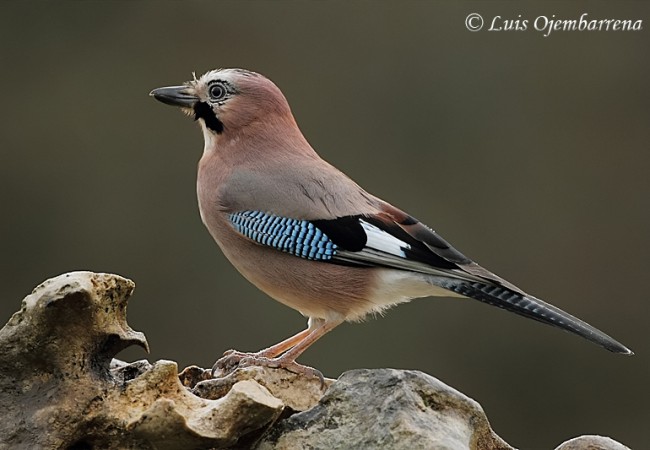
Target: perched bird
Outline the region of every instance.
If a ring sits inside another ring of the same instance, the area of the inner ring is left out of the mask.
[[[229,261],[253,284],[278,301],[297,310],[309,319],[307,329],[275,345],[256,353],[229,352],[214,366],[224,370],[238,365],[259,364],[313,374],[315,370],[296,364],[295,359],[318,339],[344,321],[354,321],[410,299],[429,296],[468,297],[577,334],[613,352],[632,355],[630,350],[604,333],[560,309],[538,299],[470,260],[432,230],[405,212],[368,193],[340,171],[319,157],[299,130],[285,97],[275,84],[260,74],[240,69],[220,69],[211,71],[180,86],[155,89],[150,94],[161,102],[180,107],[199,122],[206,143],[199,163],[197,189],[201,219]]]

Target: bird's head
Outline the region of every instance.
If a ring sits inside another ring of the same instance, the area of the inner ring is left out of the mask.
[[[210,71],[180,86],[157,88],[149,94],[163,103],[179,107],[200,122],[207,139],[226,133],[236,133],[251,124],[281,119],[294,121],[286,99],[278,87],[267,78],[257,73],[241,69],[219,69]]]

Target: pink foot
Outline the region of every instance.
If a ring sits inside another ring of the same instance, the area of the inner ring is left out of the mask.
[[[292,360],[284,359],[282,357],[276,358],[268,358],[252,353],[244,353],[231,350],[224,353],[224,357],[220,358],[214,365],[212,369],[213,377],[224,377],[238,368],[257,366],[266,367],[276,369],[284,369],[296,374],[317,378],[320,380],[321,388],[325,386],[325,382],[323,374],[318,370],[311,367],[299,364]]]
[[[234,350],[229,350],[223,353],[224,356],[216,361],[212,368],[212,377],[217,378],[225,376],[231,373],[239,367],[241,361],[246,358],[255,358],[258,354],[241,352]]]

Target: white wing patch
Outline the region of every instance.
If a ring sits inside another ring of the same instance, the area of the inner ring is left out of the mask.
[[[347,261],[372,267],[382,267],[422,273],[435,276],[472,281],[481,281],[482,279],[477,276],[472,275],[460,269],[441,269],[419,261],[412,260],[407,256],[406,251],[412,250],[412,246],[398,238],[361,219],[359,221],[367,237],[365,248],[360,251],[349,251],[338,248],[333,260]]]
[[[390,234],[367,222],[360,220],[360,222],[366,234],[367,238],[366,247],[393,255],[397,256],[401,258],[407,258],[404,249],[411,249],[410,245]]]

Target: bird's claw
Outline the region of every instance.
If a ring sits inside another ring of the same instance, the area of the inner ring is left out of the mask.
[[[233,350],[229,350],[224,353],[222,357],[216,361],[212,368],[211,374],[213,378],[223,377],[231,373],[239,367],[241,360],[257,356],[253,353],[246,353]]]
[[[238,368],[257,366],[266,367],[274,369],[284,369],[295,374],[316,378],[320,381],[320,386],[322,390],[325,385],[325,379],[322,373],[318,370],[311,367],[299,364],[297,362],[280,358],[268,358],[250,353],[244,353],[232,350],[228,350],[214,365],[212,369],[212,376],[217,377],[224,376],[232,372]]]
[[[325,380],[323,374],[318,370],[308,366],[302,365],[294,361],[288,360],[284,360],[281,358],[269,358],[257,356],[249,356],[241,359],[238,367],[261,366],[276,369],[284,369],[295,374],[316,378],[320,381],[321,389],[325,386]]]

